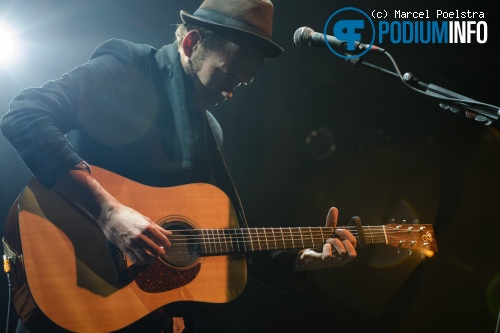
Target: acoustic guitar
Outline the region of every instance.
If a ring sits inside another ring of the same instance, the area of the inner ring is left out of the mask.
[[[4,247],[12,264],[12,287],[14,304],[21,319],[33,332],[48,326],[75,332],[111,332],[127,326],[162,307],[177,302],[226,303],[238,298],[246,285],[246,270],[245,253],[286,249],[320,248],[334,232],[334,227],[239,228],[235,211],[227,195],[215,186],[199,183],[163,188],[144,185],[93,165],[93,176],[119,201],[147,216],[163,227],[173,232],[171,248],[152,265],[137,266],[107,241],[96,222],[76,205],[59,196],[55,191],[44,188],[35,178],[31,180],[20,195],[9,215],[5,230]],[[382,243],[404,249],[419,250],[428,255],[437,250],[432,224],[389,224],[378,226],[362,226],[358,217],[353,219],[356,225],[346,227],[357,237],[360,245]]]

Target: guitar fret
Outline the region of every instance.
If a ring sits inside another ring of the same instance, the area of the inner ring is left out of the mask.
[[[243,230],[247,230],[249,239],[250,239],[250,244],[252,247],[252,252],[253,250],[253,245],[251,241],[251,233],[249,229],[248,228]],[[247,252],[247,246],[246,248],[247,239],[246,241],[245,236],[242,237],[243,241],[244,251]]]
[[[217,254],[217,246],[216,235],[216,231],[213,229],[211,229],[211,240],[213,247],[212,253],[215,254]]]
[[[224,240],[226,251],[226,253],[230,253],[229,252],[227,237],[227,230],[223,230]]]
[[[204,242],[205,242],[206,253],[209,254],[211,253],[210,248],[209,231],[209,229],[206,229],[205,232]]]
[[[217,246],[218,245],[217,238],[217,229],[212,229],[212,239],[214,246],[214,252],[212,253],[217,254],[218,251]]]
[[[239,236],[238,233],[242,231],[239,229],[233,229],[234,232],[233,233],[234,238],[233,243],[233,251],[236,252],[240,252]],[[234,248],[235,246],[235,250]]]
[[[204,248],[204,252],[207,253],[208,253],[206,243],[204,230],[202,228],[202,239]]]
[[[267,250],[269,250],[269,243],[267,237],[266,229],[264,227],[263,229],[265,242],[266,244]]]
[[[242,239],[243,230],[241,229],[234,229],[235,233],[236,245],[236,252],[242,252],[241,246],[240,242]]]
[[[283,249],[287,249],[286,248],[285,240],[283,232],[282,227],[280,227],[280,231],[283,243]]]
[[[222,242],[220,234],[220,229],[216,229],[217,231],[218,242],[219,248],[219,253],[222,254],[223,252],[222,246]]]
[[[219,233],[221,241],[220,247],[221,251],[221,254],[226,254],[228,253],[227,248],[227,244],[226,237],[225,233],[223,229],[219,229]]]
[[[274,240],[275,248],[276,249],[278,248],[277,245],[276,239],[274,231],[274,228],[270,229],[272,230],[272,235]]]
[[[246,252],[246,245],[245,234],[245,230],[241,228],[240,233],[238,236],[238,251],[241,252]]]
[[[295,245],[292,232],[291,228],[289,226],[288,230],[289,229],[291,241],[292,241],[292,248],[295,248]]]
[[[230,244],[231,248],[231,252],[234,252],[234,247],[232,234],[230,231],[229,233],[230,242],[231,246]],[[235,231],[234,227],[232,230]]]
[[[213,243],[213,229],[209,229],[208,232],[208,241],[209,249],[209,253],[213,255],[214,254]]]
[[[240,248],[241,247],[240,242],[241,238],[240,237],[242,236],[240,236],[243,232],[240,228],[240,230],[235,229],[236,243],[236,251],[238,252],[242,252]]]
[[[251,235],[249,231],[249,229],[244,229],[244,232],[242,234],[242,242],[244,250],[242,251],[247,252],[247,244],[248,240],[246,239],[251,239]],[[251,242],[250,245],[252,245]]]
[[[216,229],[212,229],[212,241],[214,249],[213,252],[215,254],[217,254],[218,250],[217,249],[217,234]]]
[[[258,246],[260,251],[262,250],[260,240],[260,235],[257,227],[255,230],[256,231]]]
[[[220,246],[219,236],[218,229],[212,229],[212,240],[214,248],[214,253],[215,255],[219,254]]]
[[[209,253],[213,254],[212,247],[213,230],[212,229],[208,229],[207,232],[208,239]]]
[[[302,243],[302,247],[305,248],[304,240],[303,237],[302,233],[302,229],[299,228],[299,232]]]
[[[315,248],[314,239],[312,232],[312,230],[310,226],[309,225],[310,238],[312,242],[312,247]]]

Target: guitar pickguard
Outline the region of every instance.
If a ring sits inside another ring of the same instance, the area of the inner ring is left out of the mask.
[[[138,287],[145,292],[152,293],[158,293],[176,289],[188,284],[196,278],[201,268],[201,263],[196,264],[195,266],[188,269],[177,269],[169,266],[158,260],[155,264],[146,266],[137,276],[135,280]]]
[[[171,231],[172,235],[170,238],[171,246],[167,252],[157,260],[156,264],[146,266],[137,276],[135,281],[140,289],[146,292],[154,293],[167,291],[182,287],[195,279],[201,268],[202,259],[200,256],[198,237],[193,228],[195,223],[182,216],[170,216],[162,219],[157,223],[167,230]]]

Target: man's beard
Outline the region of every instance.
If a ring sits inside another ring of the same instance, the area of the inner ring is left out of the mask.
[[[194,101],[195,106],[200,109],[204,109],[209,105],[204,101],[206,97],[204,96],[212,96],[213,94],[206,87],[202,82],[199,77],[197,73],[201,70],[203,63],[207,56],[207,52],[206,51],[199,54],[191,59],[188,59],[188,65],[186,69],[186,75],[190,78],[193,85],[194,90],[192,93]]]

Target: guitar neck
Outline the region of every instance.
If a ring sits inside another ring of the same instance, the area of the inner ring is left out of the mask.
[[[231,229],[198,229],[200,250],[202,255],[217,255],[235,253],[241,253],[285,249],[299,249],[311,247],[320,247],[329,238],[333,235],[334,229],[326,227],[312,227],[310,228],[289,227],[285,228],[253,228]]]
[[[262,251],[294,249],[315,248],[321,248],[326,241],[334,235],[335,227],[281,227],[277,228],[252,228],[230,229],[195,229],[196,242],[199,246],[200,255],[204,256],[221,255]],[[437,251],[437,246],[434,240],[432,225],[404,225],[388,224],[380,226],[356,226],[338,227],[349,230],[357,239],[360,245],[381,243],[400,248]]]
[[[282,227],[278,228],[253,228],[231,229],[196,229],[201,255],[221,255],[235,253],[244,253],[248,252],[293,249],[316,248],[322,247],[328,238],[332,237],[336,228],[330,227]],[[383,227],[363,227],[363,234],[365,234],[365,240],[369,243],[384,243],[385,239]],[[356,233],[356,228],[350,232]]]

